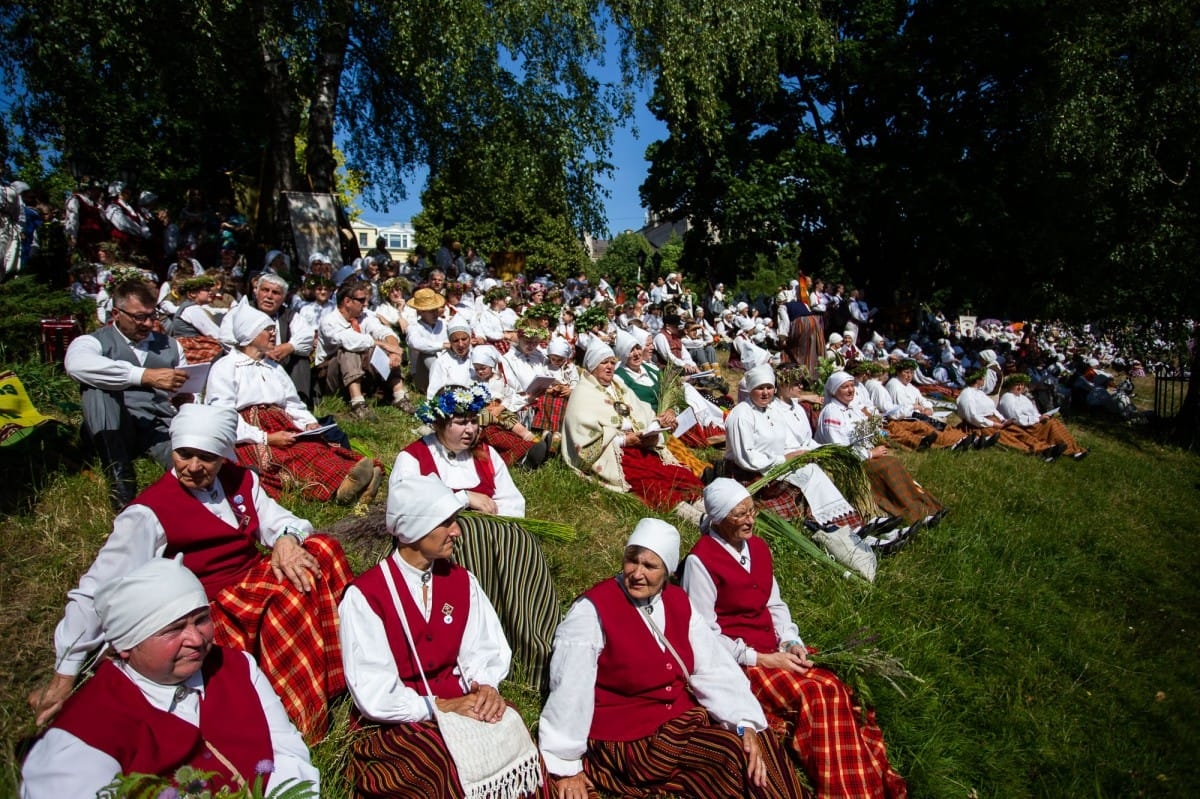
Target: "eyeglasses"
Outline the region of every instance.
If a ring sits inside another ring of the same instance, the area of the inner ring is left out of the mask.
[[[114,306],[114,310],[122,313],[137,323],[144,323],[152,321],[158,317],[158,312],[156,311],[136,314],[128,312],[126,309]]]
[[[347,300],[353,301],[361,304],[366,302],[368,298],[364,297],[347,297]]]
[[[755,519],[758,512],[757,507],[752,506],[748,510],[735,513],[731,513],[726,517],[736,522],[741,522]]]

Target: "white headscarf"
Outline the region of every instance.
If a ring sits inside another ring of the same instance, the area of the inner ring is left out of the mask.
[[[637,337],[623,330],[617,330],[616,337],[613,348],[616,355],[622,364],[626,362],[633,349],[641,345]]]
[[[845,371],[837,371],[830,375],[825,384],[824,391],[824,401],[827,403],[833,400],[835,391],[847,382],[854,382],[855,378]]]
[[[402,544],[410,544],[420,540],[438,526],[465,507],[459,497],[440,480],[431,476],[415,476],[392,482],[388,492],[386,515],[386,526],[390,533]]]
[[[570,358],[573,354],[573,347],[570,342],[563,338],[559,337],[555,337],[549,343],[547,349],[548,355]]]
[[[742,380],[744,389],[748,391],[765,384],[776,385],[776,380],[774,371],[769,362],[754,367],[745,373]]]
[[[493,345],[478,345],[472,349],[471,358],[472,364],[478,364],[495,368],[500,361],[500,354]]]
[[[448,336],[456,332],[465,332],[470,333],[471,329],[470,325],[467,321],[461,314],[457,314],[448,321],[446,327],[446,332]]]
[[[270,327],[274,327],[274,321],[263,312],[248,305],[237,310],[233,317],[232,324],[232,333],[238,346],[246,346],[264,330]]]
[[[607,359],[616,357],[612,348],[597,337],[592,337],[584,356],[584,366],[587,371],[591,372]]]
[[[181,552],[174,559],[153,558],[127,575],[117,578],[101,587],[95,594],[94,605],[106,640],[119,651],[130,650],[162,629],[193,611],[208,606],[208,599],[202,583],[182,562],[183,556]]]
[[[704,490],[703,495],[705,510],[705,516],[700,527],[707,532],[710,527],[720,524],[726,518],[732,510],[751,496],[745,487],[735,480],[727,478],[716,478]]]
[[[235,460],[233,448],[236,438],[238,413],[231,407],[190,403],[182,406],[170,425],[170,433],[172,449],[191,448],[222,456],[230,460]]]
[[[677,528],[667,522],[654,518],[643,518],[638,523],[627,541],[626,548],[633,546],[640,546],[653,552],[661,558],[670,574],[675,573],[679,560],[680,538]]]

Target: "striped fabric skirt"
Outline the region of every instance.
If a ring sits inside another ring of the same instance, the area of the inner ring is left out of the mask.
[[[998,444],[1023,453],[1034,454],[1050,446],[1041,444],[1037,438],[1026,430],[1015,424],[1002,427],[998,425],[991,427],[977,427],[961,422],[956,428],[965,433],[975,432],[982,437],[986,437],[999,433]]]
[[[1022,430],[1032,440],[1036,442],[1040,449],[1045,449],[1060,444],[1066,447],[1064,454],[1070,457],[1083,450],[1061,420],[1056,417],[1050,417]]]
[[[538,430],[547,430],[555,432],[561,432],[563,414],[569,398],[565,396],[544,394],[531,404],[533,414],[530,428]]]
[[[551,647],[560,614],[560,607],[547,560],[536,538],[517,524],[479,517],[459,517],[458,522],[462,534],[455,544],[455,560],[473,573],[497,613],[514,656],[514,661],[523,668],[526,683],[539,691],[548,684],[548,672]]]
[[[435,721],[367,727],[354,732],[350,747],[349,777],[353,787],[353,796],[359,799],[460,799],[464,794],[458,772]],[[549,781],[546,777],[541,788],[534,796],[550,799]]]
[[[297,438],[295,443],[287,447],[274,447],[264,444],[248,443],[238,444],[235,448],[238,464],[256,472],[265,491],[274,499],[279,500],[285,487],[299,487],[305,499],[324,502],[334,497],[341,483],[363,456],[318,437]],[[283,409],[273,405],[260,405],[243,408],[239,413],[246,422],[270,433],[281,431],[295,431],[296,427]]]
[[[969,434],[952,426],[940,431],[926,422],[916,419],[892,419],[887,422],[887,428],[889,443],[907,449],[916,450],[925,436],[931,433],[936,433],[937,437],[932,447],[936,449],[944,449],[952,447]]]
[[[825,352],[825,339],[822,327],[821,317],[814,315],[802,316],[792,320],[783,351],[784,360],[804,366],[808,369],[809,375],[815,378],[818,374],[818,362]]]
[[[902,799],[908,795],[905,780],[890,767],[882,734],[871,711],[864,723],[860,723],[862,709],[854,703],[852,692],[834,673],[822,668],[813,668],[801,675],[781,669],[754,666],[746,669],[752,690],[765,712],[772,730],[783,740],[816,789],[817,797],[862,797],[872,799]]]
[[[704,707],[695,707],[665,724],[653,735],[633,741],[604,741],[589,739],[584,759],[584,771],[598,789],[622,797],[651,797],[666,793],[697,799],[732,799],[736,797],[750,797],[799,799],[806,795],[778,739],[768,730],[757,736],[767,768],[768,785],[764,788],[755,787],[746,777],[746,759],[742,739],[733,732],[713,725]],[[591,798],[600,794],[591,790]]]
[[[942,509],[941,503],[916,482],[901,462],[892,455],[863,460],[863,466],[869,479],[874,499],[881,510],[891,515],[902,517],[910,524]]]
[[[328,730],[330,701],[346,689],[338,632],[338,605],[354,574],[339,543],[328,536],[312,535],[304,543],[304,548],[317,559],[321,574],[313,591],[301,593],[286,579],[275,578],[268,555],[261,559],[238,584],[224,588],[211,603],[216,632],[215,643],[245,651],[252,655],[282,701],[288,715],[310,744],[320,742]]]

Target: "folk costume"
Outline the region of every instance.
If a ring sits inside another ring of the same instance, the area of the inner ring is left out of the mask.
[[[544,686],[559,605],[548,563],[537,539],[517,523],[475,516],[460,518],[458,522],[462,534],[457,543],[455,561],[473,573],[493,602],[509,641],[515,648],[517,662],[524,668],[526,681],[537,688]],[[467,506],[467,492],[478,492],[494,500],[499,516],[524,517],[526,503],[498,452],[484,442],[461,452],[452,452],[430,433],[406,446],[397,456],[389,481],[389,496],[404,482],[420,476],[436,477]]]
[[[271,769],[263,784],[268,791],[287,780],[307,780],[319,789],[319,774],[311,764],[307,748],[266,678],[247,653],[212,645],[196,671],[175,685],[157,682],[120,658],[102,661],[94,676],[72,695],[25,759],[20,796],[24,799],[95,796],[118,775],[140,773],[170,777],[178,767],[188,764],[213,774],[208,787],[214,791],[254,780],[267,761]],[[104,640],[119,652],[129,652],[154,634],[208,604],[204,587],[178,559],[155,559],[102,587],[95,598]]]
[[[226,462],[209,490],[185,489],[172,470],[143,492],[114,519],[113,530],[76,589],[70,591],[64,616],[55,631],[56,671],[67,676],[80,673],[90,651],[103,640],[94,602],[97,589],[152,559],[184,553],[184,562],[202,581],[212,607],[217,644],[243,650],[253,656],[283,700],[289,715],[310,741],[321,740],[328,726],[328,703],[345,688],[336,633],[336,605],[353,573],[337,541],[313,533],[312,525],[278,505],[263,489],[255,473]],[[185,405],[171,427],[173,448],[194,448],[231,458],[238,417],[231,409],[200,405]],[[285,534],[298,539],[319,564],[321,576],[307,595],[273,574],[270,557],[259,554],[258,545],[270,548]]]
[[[681,583],[699,617],[720,629],[720,641],[744,670],[774,732],[786,742],[793,757],[805,771],[821,799],[844,797],[906,797],[906,782],[889,766],[882,734],[870,710],[864,723],[859,723],[862,712],[849,688],[832,672],[815,666],[801,673],[759,664],[758,653],[806,651],[774,575],[771,550],[762,539],[752,535],[737,549],[715,530],[735,506],[751,496],[736,481],[720,478],[706,487],[704,533],[685,559]]]
[[[614,491],[631,491],[650,507],[667,510],[697,497],[702,486],[694,473],[683,467],[669,451],[661,435],[652,447],[645,448],[624,446],[626,435],[629,431],[640,432],[657,425],[654,409],[639,399],[622,381],[614,379],[606,387],[591,373],[606,359],[616,357],[612,349],[602,342],[596,341],[589,346],[584,365],[587,372],[570,396],[564,415],[562,455],[568,466],[581,475],[598,480],[602,486]]]
[[[957,427],[965,433],[975,433],[980,436],[987,437],[998,434],[998,443],[1014,450],[1031,454],[1041,451],[1044,447],[1038,440],[1019,424],[1004,424],[1004,418],[1000,415],[995,402],[976,385],[972,384],[961,390],[956,401],[956,411],[961,421]]]
[[[940,502],[916,482],[898,459],[890,455],[872,456],[870,443],[864,440],[867,418],[860,410],[837,399],[835,392],[846,383],[855,383],[854,378],[847,373],[839,371],[830,376],[825,385],[824,406],[819,417],[815,437],[822,444],[838,444],[851,447],[860,458],[869,479],[876,504],[889,515],[902,517],[910,524],[937,514],[943,507]]]
[[[939,430],[926,419],[932,418],[933,406],[926,401],[923,395],[911,381],[906,382],[898,375],[891,378],[883,388],[890,402],[886,402],[874,386],[878,381],[868,381],[868,391],[877,408],[886,413],[885,408],[891,408],[891,416],[887,424],[889,439],[898,445],[910,449],[919,449],[922,441],[932,434],[936,436],[931,445],[934,449],[948,449],[957,447],[970,434],[948,426]],[[909,367],[916,373],[917,363],[901,361],[898,367],[899,372]]]
[[[635,601],[626,593],[622,574],[596,584],[575,602],[558,628],[551,668],[551,692],[539,720],[539,743],[549,773],[565,778],[584,773],[599,790],[625,797],[647,797],[670,793],[702,799],[729,799],[733,797],[799,797],[804,794],[780,746],[766,727],[766,718],[750,692],[747,679],[681,589],[668,584],[647,601]],[[670,573],[678,566],[678,533],[673,526],[654,518],[640,520],[626,546],[642,546],[657,554]],[[746,779],[746,757],[737,727],[755,729],[769,780],[766,788],[757,788]]]
[[[1061,445],[1063,449],[1062,454],[1077,459],[1084,457],[1087,451],[1080,446],[1058,416],[1044,416],[1038,409],[1033,400],[1017,387],[1028,384],[1029,378],[1021,373],[1007,377],[1003,384],[1004,392],[998,405],[998,412],[1003,418],[1014,421],[1031,437],[1037,441],[1042,450]]]
[[[352,741],[350,775],[356,797],[410,797],[414,799],[533,795],[549,796],[535,751],[508,765],[490,787],[495,792],[467,791],[434,710],[437,700],[465,697],[475,685],[496,687],[507,676],[512,656],[496,613],[472,573],[445,558],[434,559],[426,570],[416,567],[397,551],[355,580],[340,605],[342,648],[348,685],[355,704],[354,725],[362,730]],[[435,478],[414,477],[389,492],[387,525],[402,544],[414,544],[454,517],[463,503]],[[484,734],[505,736],[507,727],[480,723]]]
[[[217,361],[210,369],[206,391],[206,404],[233,408],[239,415],[235,450],[238,463],[256,473],[264,490],[274,499],[279,499],[285,486],[296,486],[306,499],[324,502],[336,499],[350,499],[338,490],[364,458],[348,449],[331,443],[319,436],[298,437],[288,446],[273,446],[268,443],[269,434],[280,431],[298,433],[319,424],[299,396],[292,380],[281,365],[266,357],[253,357],[243,350],[261,333],[275,324],[266,314],[251,307],[239,310],[231,332],[239,347]],[[375,493],[364,494],[371,484],[363,482],[353,499],[369,502]],[[382,478],[382,464],[366,459],[368,465],[359,467],[369,479],[374,466],[378,466]]]
[[[785,462],[790,453],[818,447],[807,427],[806,413],[776,398],[760,409],[748,396],[732,410],[726,420],[727,439],[725,457],[734,478],[745,485],[758,480],[764,472]],[[861,514],[846,499],[817,464],[808,464],[777,480],[756,493],[756,503],[786,519],[804,518],[808,513],[820,524],[848,525],[857,529],[862,523]],[[761,365],[747,372],[742,382],[746,391],[765,384],[775,385],[775,374],[769,365]]]

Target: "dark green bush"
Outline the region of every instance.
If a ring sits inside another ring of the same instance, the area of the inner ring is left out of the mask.
[[[75,317],[80,323],[85,332],[95,317],[95,303],[90,300],[76,301],[63,289],[48,287],[39,283],[33,277],[20,277],[0,285],[0,361],[12,363],[41,357],[41,319]]]

